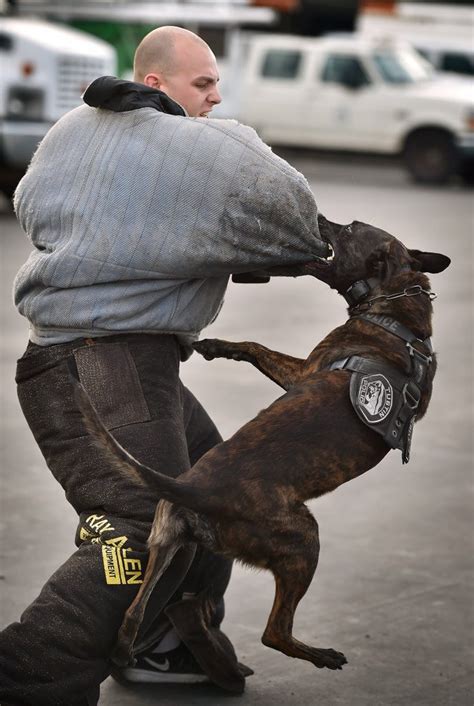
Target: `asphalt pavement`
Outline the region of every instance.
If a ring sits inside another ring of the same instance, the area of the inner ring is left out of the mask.
[[[472,433],[473,412],[472,357],[473,274],[472,269],[473,193],[457,183],[443,189],[413,185],[396,163],[345,159],[290,151],[283,154],[308,177],[321,211],[329,218],[342,223],[361,219],[397,235],[408,247],[443,252],[453,259],[446,272],[431,276],[432,288],[439,295],[434,304],[434,343],[440,360],[430,410],[415,430],[410,464],[402,466],[399,452],[392,451],[378,467],[310,505],[321,529],[321,557],[314,581],[296,613],[294,634],[305,643],[342,650],[349,661],[342,671],[315,670],[309,663],[292,660],[261,645],[260,639],[273,599],[273,577],[236,566],[227,596],[226,631],[233,641],[241,660],[255,668],[243,697],[229,697],[211,686],[140,686],[126,689],[110,679],[103,684],[100,706],[194,705],[219,706],[227,702],[247,706],[342,706],[473,706],[474,605],[473,601],[474,547]],[[5,202],[1,211],[1,418],[2,426],[0,626],[16,620],[50,575],[74,549],[75,516],[44,463],[19,409],[13,380],[15,363],[27,343],[27,326],[12,305],[10,291],[14,275],[30,249]],[[266,285],[230,285],[221,315],[202,336],[255,341],[295,356],[305,357],[328,331],[345,320],[345,303],[336,293],[311,278],[277,279]],[[209,363],[195,355],[183,367],[183,378],[214,418],[225,438],[279,395],[279,389],[248,364],[217,360]]]

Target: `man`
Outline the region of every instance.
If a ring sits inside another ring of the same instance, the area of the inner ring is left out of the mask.
[[[157,500],[138,478],[125,477],[109,466],[89,435],[74,399],[74,377],[78,377],[106,426],[125,448],[147,465],[176,477],[222,439],[203,408],[179,380],[179,363],[190,355],[193,341],[218,314],[230,274],[310,261],[327,253],[319,234],[317,208],[305,179],[264,145],[253,130],[232,121],[206,120],[219,99],[217,62],[208,46],[191,31],[164,26],[146,36],[135,53],[135,83],[104,77],[91,84],[84,97],[86,104],[63,117],[45,137],[16,193],[15,208],[20,222],[35,248],[15,280],[15,302],[30,324],[30,343],[17,368],[18,395],[26,418],[47,463],[78,514],[77,551],[54,574],[20,620],[0,633],[0,700],[2,705],[75,706],[97,703],[100,682],[111,672],[110,656],[124,612],[135,596],[146,562],[146,542]],[[238,663],[229,641],[219,629],[223,616],[223,595],[230,577],[231,563],[223,558],[189,546],[178,554],[154,592],[139,640],[138,662],[120,675],[130,681],[198,681],[208,678],[227,689],[240,692],[250,671]],[[202,670],[200,658],[207,649],[216,655],[215,664]]]

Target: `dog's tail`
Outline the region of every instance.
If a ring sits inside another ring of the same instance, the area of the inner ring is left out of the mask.
[[[165,609],[177,588],[183,581],[191,565],[196,553],[196,545],[187,541],[187,531],[186,522],[173,505],[164,499],[158,503],[156,514],[148,542],[150,554],[143,582],[135,599],[126,612],[118,636],[117,642],[111,656],[113,661],[122,668],[133,661],[133,652],[139,653],[148,649],[156,642],[156,631],[148,627],[153,626],[155,620]],[[173,560],[173,571],[166,571]],[[144,622],[145,612],[147,617]]]
[[[205,495],[196,493],[191,484],[165,475],[143,464],[136,459],[120,445],[104,426],[90,399],[81,383],[75,378],[75,397],[87,428],[95,442],[112,466],[120,473],[126,476],[138,484],[157,491],[160,498],[182,505],[198,512],[204,512],[209,509]]]

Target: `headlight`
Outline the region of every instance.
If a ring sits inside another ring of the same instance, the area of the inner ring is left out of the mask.
[[[13,86],[8,90],[7,107],[7,119],[12,119],[30,121],[39,121],[43,119],[44,97],[43,89],[20,86]]]

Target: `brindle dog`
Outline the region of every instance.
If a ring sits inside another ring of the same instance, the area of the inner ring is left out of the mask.
[[[350,370],[329,370],[332,362],[355,354],[408,373],[412,362],[405,341],[368,321],[351,316],[347,322],[330,333],[305,360],[275,352],[253,342],[231,343],[219,340],[203,340],[194,346],[207,359],[221,357],[249,361],[287,392],[235,433],[233,437],[209,451],[193,468],[176,479],[152,472],[127,454],[99,424],[98,419],[89,419],[97,436],[121,470],[145,478],[164,499],[159,502],[149,542],[150,556],[144,581],[123,622],[113,660],[127,664],[152,589],[179,548],[189,542],[204,543],[208,548],[273,573],[276,584],[275,601],[261,641],[289,656],[306,660],[320,668],[341,669],[347,660],[341,652],[308,646],[292,636],[293,614],[311,582],[317,565],[319,549],[318,526],[304,502],[333,490],[377,465],[390,449],[382,437],[358,418],[349,399]],[[430,336],[432,310],[428,279],[422,272],[442,272],[451,261],[443,255],[410,250],[388,233],[357,221],[344,227],[320,218],[321,233],[334,250],[334,259],[270,271],[269,275],[313,275],[344,295],[354,282],[369,279],[372,289],[349,313],[356,313],[371,306],[371,312],[399,321],[420,339],[416,346],[423,350],[422,341]],[[425,377],[416,418],[424,416],[430,398],[435,367],[434,358]]]

